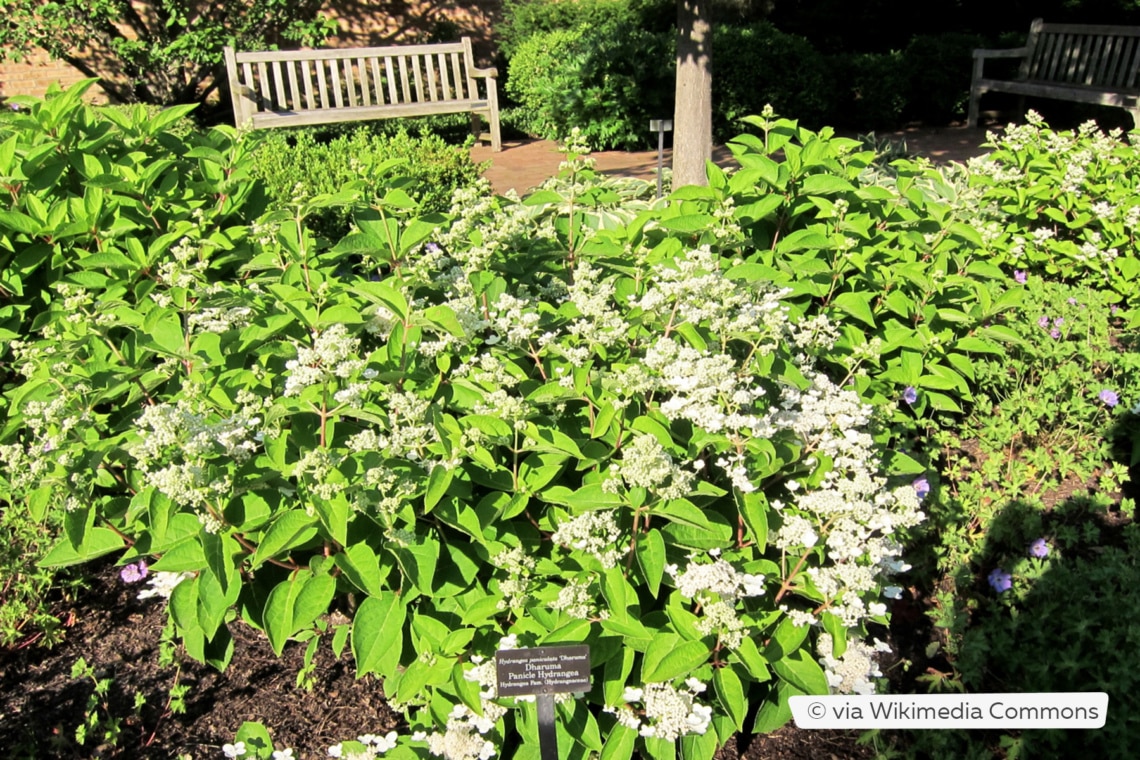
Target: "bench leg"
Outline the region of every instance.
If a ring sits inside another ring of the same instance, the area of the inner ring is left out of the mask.
[[[980,126],[979,121],[979,107],[980,93],[975,90],[971,90],[969,101],[966,127],[971,128]]]
[[[1133,131],[1140,130],[1140,107],[1135,107],[1137,108],[1126,109],[1132,117],[1133,121]]]

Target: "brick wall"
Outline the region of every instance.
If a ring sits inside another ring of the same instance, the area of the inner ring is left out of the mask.
[[[492,29],[501,17],[502,0],[339,0],[330,0],[324,12],[339,20],[340,32],[327,43],[331,46],[343,47],[408,43],[436,38],[449,40],[468,35],[474,39],[476,55],[482,63],[491,63],[495,54]],[[83,74],[65,62],[51,60],[44,50],[38,52],[21,63],[0,62],[0,98],[15,95],[42,96],[52,82],[59,82],[65,87],[83,78]],[[96,86],[89,90],[89,100],[106,101],[106,95]]]
[[[66,62],[52,60],[45,51],[39,50],[20,63],[8,62],[0,62],[0,98],[15,95],[25,95],[42,96],[52,83],[59,82],[64,88],[84,78],[83,74]],[[97,100],[103,97],[96,87],[88,92]]]

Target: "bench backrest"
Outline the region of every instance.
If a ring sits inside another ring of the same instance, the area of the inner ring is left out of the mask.
[[[1020,71],[1020,78],[1094,87],[1119,91],[1137,89],[1140,66],[1140,27],[1099,25],[1047,24],[1038,19],[1033,22],[1027,44],[1028,50]]]
[[[234,104],[235,120],[238,126],[259,112],[289,112],[297,115],[297,123],[303,123],[306,110],[314,114],[331,109],[454,101],[480,101],[475,76],[483,72],[475,67],[470,38],[463,38],[460,42],[402,46],[286,51],[236,52],[229,48],[225,50],[228,77]]]

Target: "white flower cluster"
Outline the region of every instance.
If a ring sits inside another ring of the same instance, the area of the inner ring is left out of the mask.
[[[601,279],[602,271],[593,267],[586,261],[581,261],[574,270],[572,283],[568,287],[568,299],[577,309],[581,316],[573,321],[569,328],[569,332],[583,340],[608,346],[617,344],[626,339],[626,332],[630,326],[619,311],[613,307],[614,286],[612,282]]]
[[[616,476],[603,483],[603,489],[609,492],[617,493],[619,479],[632,488],[644,488],[666,500],[682,498],[691,492],[696,474],[680,467],[656,438],[650,435],[635,435],[622,449],[622,459],[610,465],[611,472]]]
[[[250,307],[238,306],[231,307],[210,307],[189,315],[187,321],[191,331],[197,330],[199,331],[219,334],[248,326],[253,315],[253,311]]]
[[[609,617],[609,611],[599,609],[595,595],[591,590],[591,584],[587,581],[572,578],[565,586],[561,588],[557,597],[550,605],[552,609],[566,612],[570,617],[587,620],[603,620]]]
[[[152,598],[160,598],[169,600],[174,588],[183,581],[194,577],[192,573],[186,572],[176,573],[172,572],[158,571],[149,574],[149,579],[147,583],[147,587],[139,591],[137,598],[141,600]]]
[[[613,568],[624,554],[624,549],[618,547],[621,535],[613,509],[586,512],[558,525],[551,538],[554,543],[592,555],[605,568]]]
[[[530,598],[531,586],[530,578],[536,567],[536,560],[520,546],[492,555],[491,562],[497,567],[505,571],[509,577],[499,582],[499,589],[505,599],[499,604],[504,608],[522,608]]]
[[[875,684],[871,679],[881,677],[882,673],[875,659],[876,653],[890,651],[890,647],[876,638],[873,645],[868,645],[856,639],[849,640],[842,656],[838,659],[834,657],[834,643],[830,634],[822,633],[819,638],[817,650],[830,687],[835,693],[868,695],[875,693]]]
[[[315,337],[312,347],[297,345],[297,357],[287,362],[286,367],[290,372],[285,385],[284,396],[298,396],[306,388],[336,378],[347,380],[364,368],[365,362],[357,357],[359,349],[359,340],[350,336],[344,324],[334,324]]]
[[[249,417],[241,413],[215,421],[210,421],[207,412],[198,404],[186,399],[180,399],[173,404],[166,403],[147,406],[134,425],[140,432],[140,439],[131,449],[131,453],[144,469],[152,462],[161,460],[175,449],[187,460],[198,460],[215,455],[222,455],[244,463],[257,449],[260,441],[256,432],[262,421],[257,416]]]
[[[385,735],[365,734],[357,737],[355,741],[361,745],[363,751],[353,751],[344,747],[344,743],[339,743],[328,748],[327,753],[329,757],[345,760],[371,760],[383,754],[396,747],[398,742],[398,734],[394,731],[390,731]]]
[[[707,689],[706,685],[694,678],[688,678],[683,689],[679,689],[668,683],[647,683],[641,688],[627,687],[622,696],[626,704],[612,707],[608,706],[603,709],[616,716],[620,724],[637,731],[641,736],[672,741],[689,734],[705,734],[711,722],[712,708],[699,702],[696,698]],[[629,704],[639,702],[643,707],[636,712]]]
[[[764,576],[742,573],[725,560],[718,557],[711,563],[698,563],[690,561],[682,573],[676,564],[668,564],[665,569],[673,579],[679,592],[687,598],[695,599],[708,593],[715,594],[722,600],[733,601],[741,597],[759,596],[764,594]]]

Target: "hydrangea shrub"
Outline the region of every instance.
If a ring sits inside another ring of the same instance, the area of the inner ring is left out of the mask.
[[[388,756],[485,757],[507,751],[524,758],[537,752],[536,712],[526,698],[498,698],[490,663],[496,649],[562,643],[590,644],[593,687],[558,704],[561,753],[707,758],[736,730],[768,731],[789,720],[789,695],[873,689],[873,626],[885,623],[894,574],[905,569],[899,538],[923,517],[911,475],[888,473],[870,407],[828,375],[818,356],[833,349],[835,330],[824,317],[802,320],[762,270],[731,256],[742,235],[732,213],[685,218],[700,200],[622,208],[615,193],[571,179],[526,199],[460,200],[452,218],[422,217],[399,189],[356,212],[354,232],[336,243],[313,236],[307,217],[342,198],[320,196],[256,218],[220,246],[216,219],[173,229],[159,261],[87,261],[100,278],[64,276],[48,289],[34,329],[12,347],[21,380],[8,389],[9,417],[2,452],[7,472],[35,474],[5,480],[3,498],[62,514],[64,536],[44,562],[63,566],[114,553],[169,601],[170,616],[188,654],[224,668],[233,654],[230,627],[243,621],[262,630],[277,653],[296,641],[352,654],[359,675],[374,674],[410,723]],[[38,231],[7,227],[3,243],[14,251],[39,244]]]

